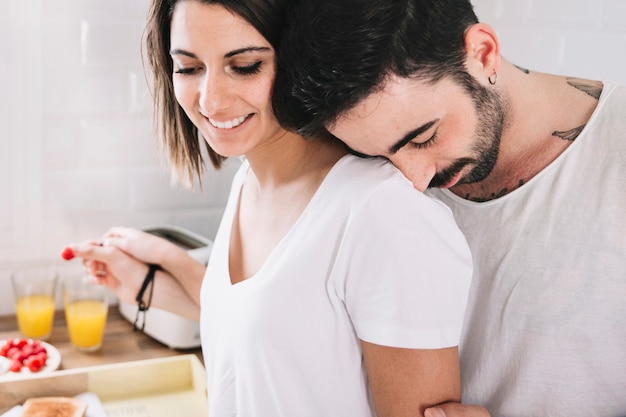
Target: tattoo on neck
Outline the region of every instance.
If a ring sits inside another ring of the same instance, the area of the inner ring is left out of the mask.
[[[552,132],[552,136],[558,137],[565,140],[574,141],[579,135],[586,125],[581,125],[581,126],[565,131],[556,131]]]
[[[521,178],[518,182],[517,187],[514,187],[509,190],[508,188],[502,188],[498,193],[492,193],[486,197],[479,197],[470,195],[469,193],[464,196],[464,199],[475,202],[485,202],[499,198],[509,193],[525,184],[525,180]]]
[[[584,92],[594,99],[599,100],[603,87],[602,82],[596,81],[585,80],[576,78],[568,78],[567,83],[571,86],[579,90]]]
[[[529,74],[530,72],[529,70],[520,66],[516,65],[515,66],[515,67],[526,74]]]

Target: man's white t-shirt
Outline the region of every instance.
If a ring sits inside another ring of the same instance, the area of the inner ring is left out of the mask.
[[[351,417],[374,416],[362,356],[359,339],[386,346],[429,349],[456,346],[459,342],[472,270],[469,249],[448,208],[418,192],[393,166],[381,160],[365,160],[349,155],[341,159],[332,169],[300,217],[254,276],[232,286],[228,266],[228,251],[231,231],[240,193],[249,165],[245,161],[235,177],[230,197],[212,249],[212,253],[201,291],[201,327],[203,352],[208,376],[210,417],[281,417]]]
[[[431,190],[427,192],[451,207],[457,222],[466,236],[473,254],[474,272],[465,327],[460,347],[462,371],[463,401],[485,405],[493,416],[626,416],[626,88],[605,84],[598,106],[585,128],[570,146],[549,166],[521,187],[500,198],[482,203],[471,202],[457,197],[447,190]]]

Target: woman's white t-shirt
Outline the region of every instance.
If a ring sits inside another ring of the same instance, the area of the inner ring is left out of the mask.
[[[210,417],[374,416],[361,351],[360,340],[387,346],[428,349],[455,346],[459,342],[472,270],[471,258],[465,238],[458,229],[448,208],[418,192],[395,168],[385,161],[359,158],[349,155],[341,159],[331,170],[302,214],[255,275],[235,285],[231,284],[228,261],[230,235],[243,181],[249,166],[245,161],[235,177],[223,219],[216,237],[201,293],[201,327],[203,352],[207,371]]]

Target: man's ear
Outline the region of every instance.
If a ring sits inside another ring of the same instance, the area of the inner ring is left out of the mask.
[[[483,23],[478,23],[471,26],[466,30],[465,37],[466,62],[467,70],[478,79],[485,80],[492,76],[494,72],[498,72],[500,67],[501,62],[499,41],[495,31],[491,26]]]

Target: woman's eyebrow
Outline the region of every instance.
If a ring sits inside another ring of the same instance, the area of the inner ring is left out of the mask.
[[[177,55],[182,55],[187,56],[191,58],[197,59],[197,56],[194,54],[185,50],[181,49],[173,49],[169,51],[170,55],[170,56]]]
[[[267,47],[255,47],[251,46],[249,47],[240,48],[229,52],[224,55],[224,58],[229,58],[239,54],[250,52],[255,52],[260,51],[262,52],[271,51],[271,48]],[[185,50],[176,48],[169,51],[171,56],[176,55],[183,55],[194,59],[198,58],[196,54]]]
[[[236,49],[224,55],[225,58],[229,58],[236,55],[248,52],[255,52],[260,51],[264,52],[267,51],[271,51],[271,48],[267,47],[259,47],[249,46],[251,47],[247,47]]]

